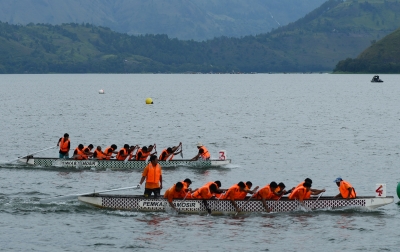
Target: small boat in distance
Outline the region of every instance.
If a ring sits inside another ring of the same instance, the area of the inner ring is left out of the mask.
[[[384,82],[378,77],[380,76],[376,75],[372,78],[371,82]]]

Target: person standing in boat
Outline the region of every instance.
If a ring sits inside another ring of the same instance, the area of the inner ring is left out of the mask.
[[[356,193],[354,189],[350,183],[346,181],[342,180],[343,179],[339,177],[334,181],[337,185],[340,193],[334,197],[336,198],[340,197],[344,199],[352,199],[356,198]]]
[[[199,159],[200,157],[203,160],[209,160],[210,158],[210,154],[206,147],[199,142],[197,145],[197,147],[199,151],[197,155],[193,158],[191,160],[195,161]]]
[[[69,134],[65,132],[64,137],[60,138],[57,144],[60,148],[59,153],[59,158],[69,158],[70,144]]]
[[[158,164],[158,160],[156,155],[152,155],[151,157],[150,155],[150,162],[145,168],[142,174],[142,177],[138,186],[142,185],[142,183],[146,180],[144,195],[146,198],[154,194],[155,199],[156,198],[160,196],[160,192],[162,188],[162,169],[160,165]]]

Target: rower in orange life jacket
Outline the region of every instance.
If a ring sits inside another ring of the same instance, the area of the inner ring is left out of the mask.
[[[197,155],[193,158],[190,160],[198,160],[201,156],[201,159],[205,160],[209,160],[210,158],[210,154],[206,147],[199,142],[197,145],[197,147],[199,151]]]
[[[69,134],[65,132],[64,137],[60,138],[57,144],[60,148],[59,153],[59,158],[69,158],[70,144]]]
[[[190,199],[192,198],[191,196],[192,188],[191,190],[190,186],[192,183],[192,181],[188,178],[187,178],[183,181],[181,181],[183,185],[183,191],[184,189],[186,199]]]
[[[270,200],[274,197],[272,196],[280,196],[274,191],[276,190],[278,186],[276,182],[274,181],[272,181],[272,182],[259,190],[251,197],[253,197],[262,201],[262,203],[267,212],[269,212],[272,210],[270,209],[269,209],[266,203],[266,200]]]
[[[318,189],[310,188],[309,192],[308,190],[305,196],[307,199],[311,197],[311,195],[317,195],[323,192],[325,192],[325,189],[320,190]],[[291,190],[293,190],[298,187],[303,186],[304,182],[306,182],[310,184],[311,186],[309,187],[312,187],[312,180],[310,178],[306,178],[304,181],[299,184],[293,189]]]
[[[240,200],[244,200],[245,199],[247,195],[247,191],[250,191],[250,190],[252,186],[252,182],[248,181],[245,183],[246,187],[246,191],[238,192],[236,196],[235,195],[236,199]],[[258,186],[252,190],[254,192],[259,188]]]
[[[117,155],[116,158],[118,160],[123,161],[127,158],[129,151],[129,146],[128,144],[124,144],[124,147],[119,150]]]
[[[288,191],[284,190],[286,186],[285,185],[283,182],[280,182],[274,192],[275,192],[275,194],[271,196],[273,197],[271,199],[275,200],[279,200],[282,196],[290,193],[296,188],[294,187],[290,190]]]
[[[215,183],[213,183],[208,186],[206,186],[206,185],[199,188],[192,194],[192,199],[200,199],[207,200],[212,198],[214,193],[219,193],[219,191]]]
[[[178,146],[170,147],[167,148],[162,151],[159,157],[159,160],[165,161],[168,160],[172,160],[174,156],[179,154],[183,151],[181,149],[178,153],[177,151],[182,144],[181,141]]]
[[[150,157],[151,153],[152,149],[153,151],[153,145],[149,145],[148,147],[144,146],[137,151],[136,156],[136,160],[141,161],[146,161],[149,155]]]
[[[88,159],[87,155],[85,155],[83,151],[84,148],[83,144],[79,144],[77,148],[75,148],[74,153],[72,158],[77,160],[81,160]]]
[[[114,144],[112,144],[112,145],[106,148],[105,147],[104,153],[106,156],[106,160],[110,160],[112,156],[112,154],[118,154],[117,150],[116,152],[117,146]]]
[[[230,200],[231,204],[232,204],[236,211],[236,212],[240,212],[241,210],[237,205],[235,201],[237,196],[240,195],[241,192],[246,191],[244,192],[253,194],[255,192],[246,189],[246,186],[244,182],[240,181],[239,183],[232,186],[228,189],[222,199],[225,199]]]
[[[343,179],[339,177],[334,181],[337,185],[340,193],[334,197],[340,197],[346,199],[351,199],[356,198],[356,193],[354,189],[350,183],[346,181],[342,180]]]
[[[186,193],[184,190],[184,186],[182,182],[178,182],[175,184],[164,193],[164,198],[168,199],[168,202],[169,204],[174,210],[178,212],[178,210],[173,203],[172,204],[173,199],[181,199],[185,197]]]
[[[96,150],[93,153],[93,158],[95,158],[99,160],[103,160],[106,159],[107,155],[102,151],[101,146],[97,146]]]

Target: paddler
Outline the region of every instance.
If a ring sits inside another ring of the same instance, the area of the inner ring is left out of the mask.
[[[221,182],[217,180],[218,181],[210,181],[203,185],[203,186],[192,191],[192,196],[193,194],[193,193],[197,191],[201,188],[210,188],[208,187],[212,184],[215,184],[217,189],[217,193],[214,193],[210,196],[212,197],[216,197],[214,198],[219,199],[223,197],[223,193],[228,190],[226,189],[220,189],[221,185],[222,186]]]
[[[296,187],[289,196],[288,199],[291,200],[297,200],[305,207],[303,200],[309,199],[311,195],[317,195],[323,192],[325,192],[325,189],[319,190],[315,189],[315,191],[312,191],[311,187],[311,183],[307,182],[305,182],[301,185]]]
[[[174,155],[177,155],[181,153],[183,151],[181,150],[178,152],[176,152],[182,144],[181,141],[178,146],[170,147],[167,148],[162,151],[159,157],[159,160],[165,161],[168,160],[172,160]]]
[[[235,196],[237,200],[244,200],[246,198],[248,190],[249,191],[256,192],[259,187],[260,186],[256,186],[253,190],[251,190],[252,184],[252,182],[251,181],[247,181],[245,184],[246,186],[245,191],[237,193],[237,195]]]
[[[183,182],[182,180],[183,187],[184,185],[183,189],[185,192],[186,193],[185,198],[189,199],[191,198],[192,188],[191,190],[190,186],[192,183],[192,181],[188,178],[186,178]]]
[[[267,212],[269,212],[271,211],[268,207],[266,203],[266,200],[270,200],[273,199],[274,195],[276,197],[280,197],[281,195],[275,192],[278,187],[278,184],[274,181],[271,182],[271,183],[265,186],[256,192],[252,197],[256,199],[261,200],[263,205]]]
[[[137,151],[136,156],[136,160],[141,161],[146,161],[149,156],[152,155],[156,154],[158,152],[150,153],[152,152],[155,145],[150,145],[147,147],[148,146],[144,146]]]
[[[83,144],[79,144],[77,148],[75,148],[72,158],[77,160],[81,160],[88,159],[88,156],[84,154],[83,150],[84,148]]]
[[[60,148],[59,153],[59,158],[69,158],[70,144],[69,134],[65,132],[64,137],[60,138],[57,144]]]
[[[83,153],[88,157],[92,157],[93,156],[93,152],[91,150],[94,148],[93,144],[89,144],[89,145],[84,147],[83,149]]]
[[[317,195],[323,192],[325,192],[325,189],[319,190],[321,189],[317,189],[311,188],[312,186],[312,180],[310,178],[306,178],[303,182],[299,183],[295,188],[296,189],[297,187],[304,186],[302,185],[306,182],[310,184],[310,190],[307,192],[306,199],[309,199],[311,195]],[[292,190],[294,190],[293,188]]]
[[[191,195],[192,199],[198,199],[207,200],[212,198],[213,196],[213,194],[220,193],[220,192],[217,188],[216,184],[214,183],[209,184],[211,185],[201,187],[199,188]]]
[[[158,160],[156,155],[152,155],[150,158],[150,162],[145,168],[142,174],[142,177],[140,181],[139,186],[146,180],[144,195],[145,197],[149,197],[153,193],[155,198],[159,197],[160,196],[160,192],[162,188],[162,169],[160,165],[158,164]]]
[[[356,194],[355,190],[349,182],[342,180],[343,179],[339,177],[334,181],[337,185],[340,193],[339,194],[334,197],[336,198],[340,198],[338,197],[345,199],[352,199],[356,198]]]
[[[129,159],[127,160],[134,160],[136,159],[136,155],[134,154],[136,149],[139,149],[139,146],[137,145],[135,146],[131,145],[129,149]]]
[[[104,152],[106,156],[106,160],[110,160],[113,157],[112,154],[118,154],[117,150],[116,152],[117,148],[117,145],[113,144],[112,145],[106,148],[105,148]]]
[[[96,150],[93,153],[93,158],[95,158],[99,160],[103,160],[107,158],[107,156],[102,150],[101,146],[97,146]]]
[[[224,196],[223,195],[222,199],[230,200],[231,203],[236,210],[236,212],[240,212],[241,210],[237,205],[235,201],[236,200],[238,195],[241,195],[242,192],[244,192],[252,194],[255,192],[253,191],[247,190],[244,182],[240,181],[239,183],[234,185],[228,189]]]
[[[275,194],[271,196],[273,197],[270,199],[277,200],[278,200],[284,195],[290,194],[295,188],[296,187],[294,187],[288,191],[284,190],[286,187],[284,183],[282,182],[280,182],[274,192],[275,192]]]
[[[173,199],[180,199],[185,198],[186,194],[187,194],[184,190],[184,186],[182,182],[178,182],[175,184],[164,193],[164,198],[168,199],[168,202],[171,207],[176,211],[178,212],[178,210],[173,203],[172,204]]]
[[[116,157],[117,160],[124,161],[128,155],[129,154],[129,150],[130,146],[128,144],[124,144],[124,147],[119,150]]]
[[[199,159],[200,157],[203,160],[209,160],[210,158],[210,154],[206,147],[201,143],[199,142],[197,145],[198,150],[198,154],[193,158],[191,160],[195,161]]]

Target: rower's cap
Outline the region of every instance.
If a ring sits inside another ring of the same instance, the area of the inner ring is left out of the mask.
[[[198,142],[197,145],[197,147],[202,147],[203,146],[201,142]]]
[[[337,183],[343,180],[341,179],[343,178],[338,177],[339,178],[335,178],[337,179],[333,181],[336,183]]]

